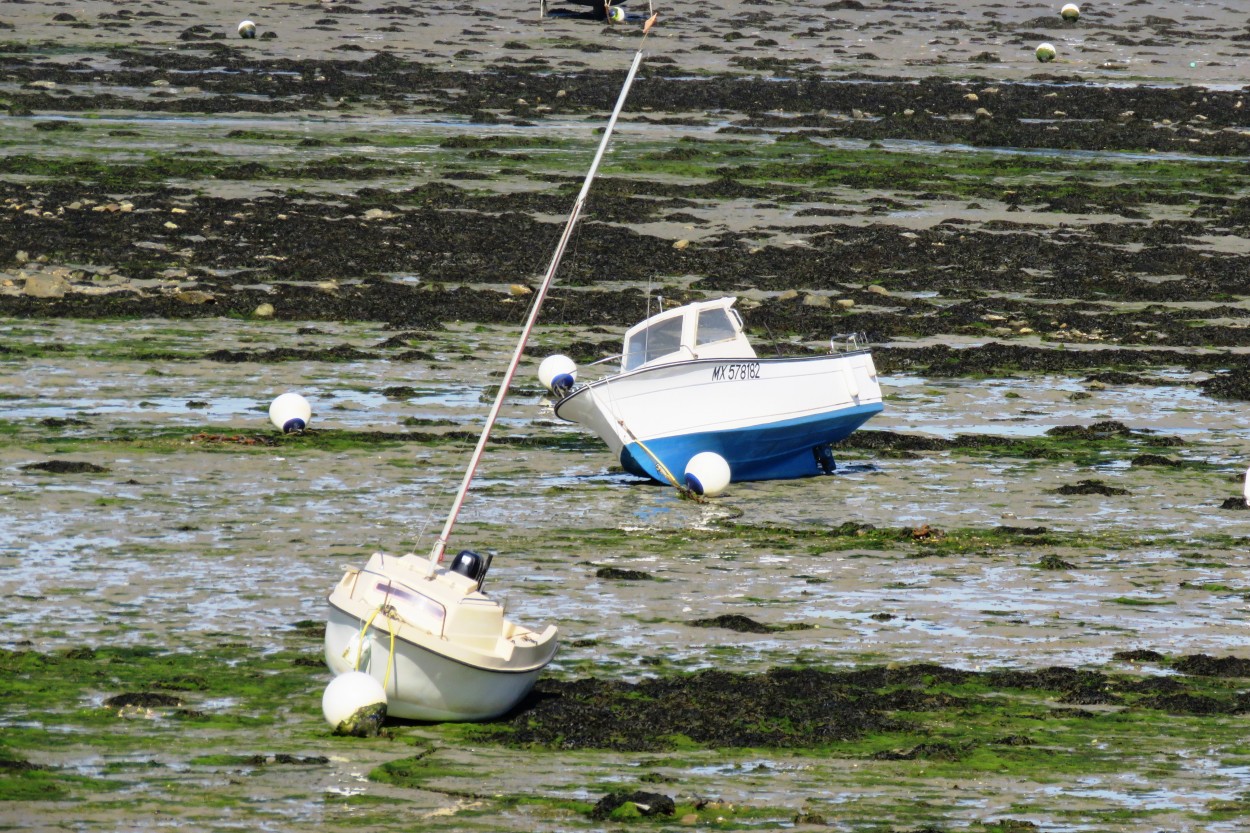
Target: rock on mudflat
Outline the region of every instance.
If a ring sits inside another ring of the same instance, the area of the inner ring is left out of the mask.
[[[71,289],[69,283],[59,275],[51,274],[35,274],[27,277],[25,283],[23,291],[25,295],[38,298],[61,298]]]

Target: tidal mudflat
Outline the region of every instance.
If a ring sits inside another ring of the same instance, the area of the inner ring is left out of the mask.
[[[471,440],[508,328],[455,325],[428,341],[429,361],[220,362],[203,359],[205,343],[222,350],[251,343],[378,350],[390,333],[378,325],[201,320],[67,321],[57,331],[81,356],[43,352],[42,327],[9,321],[3,342],[29,354],[6,362],[4,589],[5,818],[105,830],[156,817],[173,826],[396,827],[594,829],[594,804],[611,793],[669,795],[688,823],[757,828],[823,818],[846,829],[913,829],[922,824],[998,829],[1004,821],[1096,830],[1115,825],[1218,825],[1244,811],[1244,662],[1236,659],[1245,626],[1242,514],[1219,505],[1236,491],[1237,408],[1206,408],[1202,433],[1163,430],[1189,403],[1170,386],[1106,398],[1100,409],[1055,392],[1056,381],[1031,376],[923,386],[900,377],[872,437],[896,445],[918,436],[944,448],[845,448],[838,475],[796,483],[740,485],[705,505],[615,471],[596,442],[552,421],[536,388],[510,403],[462,528],[462,542],[500,553],[490,581],[523,621],[558,620],[567,640],[551,671],[518,715],[483,727],[397,725],[376,741],[333,738],[320,718],[322,597],[341,571],[377,548],[418,548],[439,518]],[[313,432],[279,436],[264,419],[269,394],[293,386],[316,403]],[[157,341],[164,357],[158,364],[135,357]],[[539,341],[578,335],[548,328]]]
[[[1057,4],[708,3],[695,16],[664,9],[634,94],[460,528],[458,543],[498,553],[488,584],[524,622],[557,621],[565,640],[553,667],[518,713],[481,727],[396,724],[376,740],[334,738],[320,717],[323,594],[372,550],[420,550],[442,519],[523,313],[637,41],[637,29],[465,4],[274,3],[249,42],[235,36],[238,14],[177,1],[123,9],[90,0],[72,7],[12,3],[0,11],[0,183],[0,589],[0,824],[19,829],[590,830],[612,825],[724,829],[1237,831],[1250,811],[1244,503],[1248,248],[1243,14],[1216,3],[1088,5],[1078,24],[1061,23]],[[888,393],[885,412],[840,448],[837,475],[793,483],[743,484],[702,505],[622,474],[595,439],[553,419],[531,377],[538,358],[560,350],[587,364],[617,350],[622,331],[656,303],[733,293],[761,350],[820,351],[834,333],[867,331]],[[264,418],[269,400],[297,389],[314,403],[312,432],[278,436]],[[1042,66],[1031,54],[1038,39],[1055,41],[1060,57]]]

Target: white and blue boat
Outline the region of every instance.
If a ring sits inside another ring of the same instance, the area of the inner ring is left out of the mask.
[[[676,307],[650,317],[626,331],[618,372],[590,382],[578,383],[572,360],[550,357],[540,377],[558,398],[553,409],[559,418],[579,424],[598,434],[628,472],[678,486],[682,476],[692,489],[702,491],[689,478],[687,466],[694,457],[708,451],[727,462],[731,482],[800,478],[834,472],[832,445],[848,436],[883,408],[879,379],[866,338],[861,334],[834,337],[828,354],[781,358],[759,358],[748,339],[733,296]]]

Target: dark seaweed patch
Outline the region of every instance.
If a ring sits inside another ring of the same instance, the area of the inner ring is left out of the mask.
[[[104,473],[108,472],[107,468],[83,461],[59,460],[51,460],[42,462],[21,465],[20,470],[30,472],[43,472],[55,474]]]

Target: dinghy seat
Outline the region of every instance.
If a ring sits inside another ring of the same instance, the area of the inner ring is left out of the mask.
[[[486,574],[489,569],[492,558],[489,554],[485,555],[469,550],[461,550],[452,561],[449,569],[476,581],[480,590]]]

